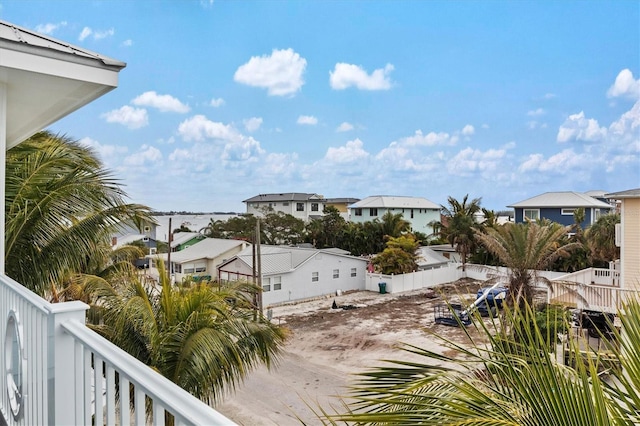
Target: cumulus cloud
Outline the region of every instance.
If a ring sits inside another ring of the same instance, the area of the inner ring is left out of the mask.
[[[81,32],[79,36],[79,40],[83,42],[86,38],[91,37],[95,40],[98,40],[113,36],[115,34],[115,30],[112,28],[105,30],[98,31],[94,30],[89,27],[84,27]]]
[[[282,96],[293,95],[300,90],[304,83],[303,76],[307,63],[306,59],[303,58],[290,47],[289,49],[281,50],[274,49],[270,55],[256,56],[252,57],[248,62],[240,66],[236,71],[234,75],[234,81],[254,87],[266,88],[270,96]]]
[[[462,135],[466,136],[470,136],[474,134],[475,133],[475,129],[473,125],[468,124],[466,125],[465,125],[461,131]]]
[[[214,98],[209,102],[210,106],[217,108],[225,104],[225,102],[223,98]]]
[[[528,116],[532,116],[534,117],[543,115],[546,113],[544,109],[543,108],[539,108],[537,109],[528,111],[527,114]]]
[[[162,159],[162,153],[155,147],[146,145],[142,145],[139,151],[129,156],[124,159],[124,164],[128,166],[140,166],[148,164],[151,165],[159,164]]]
[[[531,154],[521,164],[519,168],[519,172],[529,172],[533,171],[538,172],[552,172],[560,174],[566,174],[571,172],[571,170],[584,168],[586,158],[584,154],[578,154],[572,149],[566,149],[553,155],[546,160],[542,154]]]
[[[101,115],[108,123],[119,123],[131,129],[137,129],[148,125],[148,117],[146,109],[140,108],[136,108],[126,105],[118,109],[110,111]]]
[[[260,117],[251,117],[251,118],[243,120],[243,125],[244,123],[245,129],[249,132],[253,132],[259,129],[263,123],[263,119]]]
[[[209,121],[204,115],[196,115],[180,123],[178,130],[178,134],[186,141],[201,141],[208,139],[235,140],[239,136],[238,132],[231,126],[218,122]]]
[[[640,101],[637,101],[630,110],[625,113],[617,120],[612,123],[609,128],[609,132],[612,137],[625,141],[637,143],[640,139]]]
[[[333,71],[330,71],[330,85],[333,90],[343,90],[351,87],[355,87],[362,90],[389,90],[392,85],[390,78],[390,74],[394,69],[393,64],[387,64],[384,68],[376,69],[370,75],[361,67],[356,65],[344,63],[337,63]]]
[[[421,130],[416,130],[414,135],[399,139],[397,142],[403,145],[414,146],[423,146],[446,145],[455,145],[458,141],[458,137],[444,132],[437,133],[431,132],[425,135]]]
[[[572,140],[579,140],[589,142],[598,142],[603,140],[607,134],[607,129],[604,127],[600,127],[597,120],[585,118],[584,111],[577,114],[570,115],[560,127],[557,136],[557,141],[563,143]]]
[[[478,172],[482,173],[489,172],[495,172],[506,154],[506,149],[490,149],[484,152],[480,150],[468,147],[459,152],[448,161],[447,166],[448,172],[454,175],[464,176]]]
[[[147,91],[132,100],[132,104],[139,106],[145,106],[155,108],[163,112],[167,112],[186,113],[190,111],[190,107],[184,104],[176,98],[170,95],[160,95],[153,91]]]
[[[333,147],[329,147],[325,156],[325,159],[334,163],[349,163],[369,157],[369,154],[363,148],[363,142],[359,139],[346,142],[345,146],[335,148]]]
[[[351,123],[345,122],[343,122],[337,127],[336,131],[339,132],[345,132],[350,131],[354,129],[354,127]]]
[[[297,120],[297,124],[306,125],[315,125],[319,122],[318,121],[316,117],[312,116],[300,115]]]
[[[89,147],[99,155],[102,160],[107,159],[123,155],[128,151],[127,147],[123,146],[101,144],[100,142],[88,137],[86,137],[79,140],[79,144]]]
[[[628,69],[623,69],[618,75],[613,85],[608,89],[607,94],[608,97],[625,97],[633,99],[640,99],[640,79],[634,79],[632,72]]]
[[[50,35],[54,33],[58,29],[67,25],[67,21],[62,21],[58,23],[49,23],[37,25],[35,29],[37,32]]]
[[[133,41],[130,39],[125,40],[122,44],[125,47],[131,47],[133,45]]]

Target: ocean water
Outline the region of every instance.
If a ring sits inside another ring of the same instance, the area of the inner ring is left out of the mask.
[[[179,228],[182,224],[194,232],[199,232],[200,230],[208,225],[211,219],[218,220],[225,220],[236,215],[222,214],[194,214],[192,215],[170,215],[154,216],[158,224],[156,235],[157,240],[167,242],[169,234],[169,221],[171,218],[171,228],[174,229]]]

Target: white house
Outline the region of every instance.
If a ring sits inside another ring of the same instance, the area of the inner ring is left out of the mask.
[[[307,299],[330,294],[334,294],[338,291],[365,290],[365,274],[368,261],[362,258],[351,256],[340,250],[321,250],[309,248],[299,248],[280,246],[272,246],[262,245],[260,249],[260,254],[263,291],[263,306],[272,305],[291,301]],[[233,258],[218,267],[220,279],[229,281],[240,280],[246,280],[251,281],[253,277],[253,247],[248,247]]]
[[[3,343],[0,358],[3,372],[0,376],[0,425],[75,425],[96,423],[117,424],[164,424],[165,412],[172,413],[176,424],[208,425],[228,425],[232,422],[167,379],[84,325],[87,305],[79,301],[52,304],[48,302],[5,275],[4,258],[4,244],[0,244],[0,337]],[[6,150],[18,144],[51,124],[117,87],[119,71],[125,67],[124,63],[0,20],[0,149],[3,164]],[[0,241],[4,242],[5,208],[0,210]],[[5,166],[0,167],[0,193],[5,194]],[[116,386],[120,397],[116,398]]]
[[[307,193],[276,193],[272,194],[260,194],[243,201],[246,205],[246,213],[262,217],[264,209],[271,209],[275,212],[280,212],[291,215],[306,222],[313,218],[322,216],[326,201],[322,195]]]
[[[188,276],[199,277],[205,277],[210,280],[218,278],[218,266],[227,260],[233,257],[247,247],[249,243],[239,240],[208,238],[204,238],[196,243],[180,251],[171,253],[171,270],[175,277],[175,282],[180,282]],[[157,254],[149,257],[153,259],[162,259],[167,267],[168,253]]]
[[[440,214],[441,206],[425,198],[404,196],[370,196],[349,206],[349,218],[351,222],[362,223],[377,219],[381,220],[382,216],[388,212],[395,214],[400,213],[411,225],[412,230],[429,235],[433,234],[433,228],[428,223],[440,220]]]

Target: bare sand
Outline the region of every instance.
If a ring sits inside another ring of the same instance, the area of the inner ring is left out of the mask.
[[[443,303],[443,297],[450,300],[472,301],[483,283],[469,280],[462,280],[433,288],[398,294],[382,294],[371,292],[357,292],[296,304],[274,307],[272,320],[288,328],[291,334],[278,365],[269,370],[264,366],[253,372],[237,390],[215,408],[240,425],[321,425],[315,412],[319,406],[331,412],[343,405],[338,395],[346,395],[348,388],[357,378],[356,374],[374,366],[384,364],[383,360],[426,360],[398,348],[400,344],[406,343],[440,353],[450,350],[432,335],[436,333],[463,344],[469,340],[460,328],[434,324],[434,307]],[[350,306],[354,309],[332,309],[334,300],[339,307]],[[474,328],[468,328],[469,333],[475,333]]]

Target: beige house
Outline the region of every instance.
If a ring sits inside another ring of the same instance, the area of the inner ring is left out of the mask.
[[[629,290],[640,291],[640,188],[613,193],[606,194],[606,198],[620,201],[621,224],[617,231],[616,240],[621,249],[620,262],[620,276],[621,288]]]

